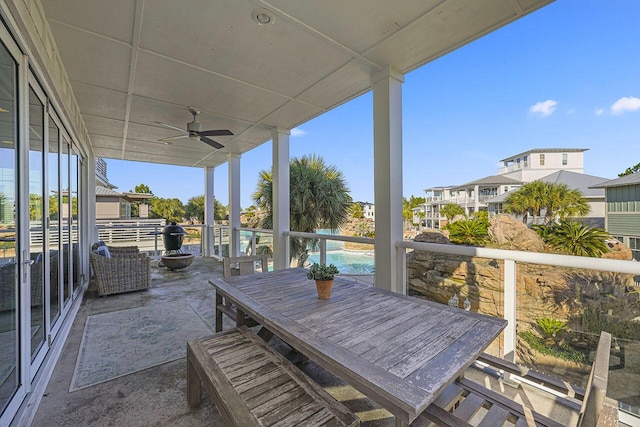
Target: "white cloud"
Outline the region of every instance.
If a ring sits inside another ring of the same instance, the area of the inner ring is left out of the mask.
[[[604,109],[603,108],[600,108],[596,109],[594,113],[595,113],[595,115],[599,116],[603,114],[604,113]]]
[[[300,128],[295,127],[297,128],[291,128],[290,135],[293,137],[298,137],[303,136],[308,134],[308,133]]]
[[[542,102],[538,102],[528,109],[531,113],[535,113],[540,114],[541,117],[545,117],[550,115],[554,112],[556,108],[557,102],[553,100],[547,100]]]
[[[575,112],[575,110],[573,109],[569,109],[568,111],[567,109],[567,114],[574,114]]]
[[[611,107],[611,113],[615,115],[619,115],[627,112],[631,112],[640,110],[640,98],[634,97],[622,97],[615,102]]]

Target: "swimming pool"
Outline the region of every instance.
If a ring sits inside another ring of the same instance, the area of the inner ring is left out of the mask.
[[[333,250],[331,251],[327,251],[327,264],[334,264],[342,274],[371,274],[375,273],[375,268],[374,251],[360,251],[338,250]],[[313,263],[319,262],[320,256],[320,252],[310,252],[309,255],[308,262]]]

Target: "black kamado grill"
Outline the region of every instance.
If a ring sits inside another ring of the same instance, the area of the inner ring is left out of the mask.
[[[169,225],[165,226],[162,233],[165,250],[164,254],[158,266],[165,266],[171,270],[176,270],[186,268],[193,262],[194,256],[193,254],[185,253],[181,249],[185,234],[187,234],[182,227],[176,224],[176,222],[173,222]]]
[[[181,254],[183,253],[181,249],[182,244],[186,233],[182,227],[176,224],[176,222],[173,222],[169,225],[165,226],[162,233],[163,237],[163,241],[165,248],[165,255],[174,254],[176,253]]]

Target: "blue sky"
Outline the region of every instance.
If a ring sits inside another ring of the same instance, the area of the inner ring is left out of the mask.
[[[636,0],[559,0],[550,5],[406,75],[403,87],[403,195],[425,196],[424,189],[431,186],[460,184],[498,172],[498,160],[533,148],[589,148],[585,155],[585,173],[610,178],[640,162],[640,3]],[[368,93],[293,130],[290,145],[291,158],[316,153],[344,173],[354,200],[374,202],[372,94]],[[202,169],[127,162],[107,159],[110,181],[125,192],[144,182],[158,197],[176,197],[184,202],[204,192],[204,174]],[[260,170],[271,169],[271,145],[270,141],[241,158],[241,208],[250,206]],[[225,205],[228,200],[227,165],[215,170],[215,196]]]

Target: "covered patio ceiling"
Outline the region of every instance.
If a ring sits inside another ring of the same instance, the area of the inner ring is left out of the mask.
[[[321,1],[293,0],[109,0],[41,0],[90,137],[94,153],[98,157],[201,167],[214,167],[226,162],[230,153],[241,154],[269,140],[274,127],[291,129],[371,89],[371,75],[389,67],[406,73],[519,18],[547,4],[553,0],[401,0],[325,0]],[[204,129],[230,129],[234,136],[212,137],[226,147],[217,150],[197,140],[187,138],[172,140],[169,146],[158,140],[181,134],[155,122],[164,122],[183,129],[190,120],[189,106],[202,110],[198,120]]]

